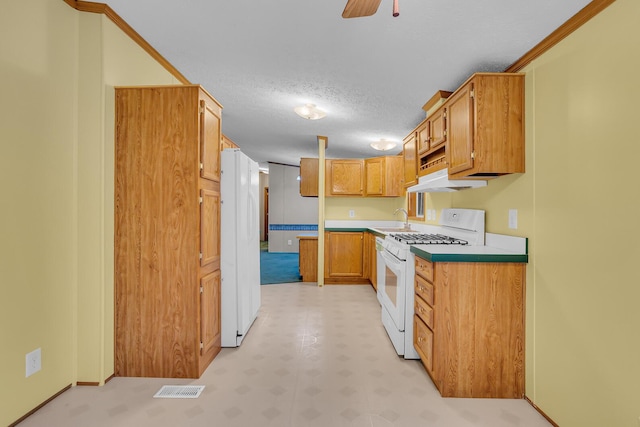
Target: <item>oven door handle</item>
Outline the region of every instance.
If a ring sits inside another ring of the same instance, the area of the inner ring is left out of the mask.
[[[386,265],[397,275],[399,275],[402,273],[402,269],[403,261],[398,260],[395,256],[391,255],[387,252],[385,251],[381,251],[380,254],[384,260]]]

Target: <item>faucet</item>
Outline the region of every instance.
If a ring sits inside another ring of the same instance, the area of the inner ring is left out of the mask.
[[[399,212],[403,212],[405,215],[405,220],[404,229],[406,230],[410,230],[411,228],[411,227],[408,221],[408,213],[406,209],[402,208],[399,208],[394,211],[394,215],[398,213]]]

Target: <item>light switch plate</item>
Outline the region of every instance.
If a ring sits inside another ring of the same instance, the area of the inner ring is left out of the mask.
[[[355,217],[355,211],[353,210],[349,210],[349,217],[351,218]]]

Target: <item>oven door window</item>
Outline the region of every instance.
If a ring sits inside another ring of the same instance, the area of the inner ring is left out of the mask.
[[[394,307],[397,307],[398,280],[397,276],[389,267],[385,265],[385,275],[384,284],[385,282],[384,290],[387,297],[390,300]]]

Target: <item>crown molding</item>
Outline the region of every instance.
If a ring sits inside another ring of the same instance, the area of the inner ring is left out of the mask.
[[[156,50],[112,9],[107,4],[77,0],[62,0],[76,10],[83,12],[104,14],[107,17],[119,28],[168,71],[183,84],[191,84],[191,82],[183,75],[167,60]]]
[[[506,69],[505,72],[518,72],[534,60],[543,54],[576,30],[614,2],[616,0],[593,0],[577,13],[539,43]]]

